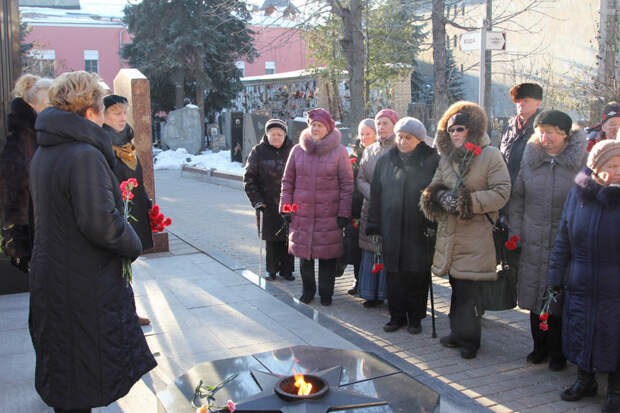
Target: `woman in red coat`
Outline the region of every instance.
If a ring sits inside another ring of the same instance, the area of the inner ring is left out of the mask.
[[[314,270],[314,259],[319,259],[319,293],[322,305],[330,305],[332,301],[337,260],[343,253],[343,235],[342,230],[350,221],[353,186],[353,173],[346,148],[340,144],[341,136],[329,112],[320,108],[309,111],[308,116],[309,127],[302,132],[298,144],[294,146],[288,160],[283,178],[280,205],[281,213],[285,204],[297,204],[298,210],[291,214],[282,214],[289,223],[289,252],[300,259],[300,269],[303,285],[303,292],[299,300],[307,304],[313,300],[316,290]]]

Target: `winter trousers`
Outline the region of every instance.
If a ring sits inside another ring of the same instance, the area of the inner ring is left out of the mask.
[[[428,293],[428,274],[417,272],[388,272],[387,277],[387,288],[388,306],[390,314],[390,322],[401,324],[406,324],[407,320],[411,323],[415,320],[420,320],[426,317]]]
[[[452,289],[449,317],[452,337],[460,346],[467,350],[476,351],[479,349],[481,340],[481,326],[480,295],[479,282],[472,280],[455,279],[451,275],[449,279]]]
[[[562,337],[561,333],[562,327],[562,320],[560,316],[554,315],[550,315],[548,321],[549,329],[548,331],[544,331],[539,328],[540,322],[538,313],[530,312],[530,324],[534,347],[534,352],[542,354],[548,354],[551,359],[560,359],[564,358],[562,350]]]
[[[286,241],[266,241],[266,268],[268,273],[274,275],[279,272],[281,276],[284,275],[289,275],[293,273],[294,269],[294,256],[288,253],[288,246]]]
[[[332,259],[319,259],[319,294],[321,298],[330,298],[333,296],[336,270],[337,264],[337,258]],[[303,258],[300,258],[300,269],[303,287],[303,295],[305,296],[314,297],[316,291],[315,268],[314,261],[313,259],[307,260]]]

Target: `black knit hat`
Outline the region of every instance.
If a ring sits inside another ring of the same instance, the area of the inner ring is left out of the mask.
[[[547,110],[540,113],[536,118],[534,122],[534,129],[540,125],[548,125],[555,126],[566,133],[567,136],[570,135],[572,124],[572,119],[565,113],[561,111],[557,110]]]
[[[538,100],[542,100],[543,96],[543,91],[541,86],[535,83],[522,83],[514,86],[510,89],[510,94],[514,103],[518,100],[526,97],[530,97]]]
[[[274,127],[277,127],[282,129],[286,134],[288,130],[287,124],[284,121],[279,119],[274,118],[268,120],[265,125],[265,134],[270,129]]]
[[[467,113],[459,112],[458,112],[451,117],[450,117],[447,123],[446,128],[447,129],[454,125],[461,125],[467,127],[469,127],[469,117]]]
[[[116,104],[128,104],[128,100],[124,97],[119,95],[115,95],[113,94],[111,95],[105,96],[103,100],[105,109],[107,109],[111,106],[115,105]]]

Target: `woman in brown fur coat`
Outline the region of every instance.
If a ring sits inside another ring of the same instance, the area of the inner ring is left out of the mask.
[[[423,192],[420,205],[427,218],[438,223],[437,238],[432,268],[433,273],[440,276],[448,275],[452,289],[450,312],[451,334],[439,340],[447,347],[460,347],[462,358],[474,358],[480,346],[481,327],[480,322],[481,315],[479,281],[496,279],[496,256],[490,219],[494,221],[498,218],[498,211],[508,200],[511,188],[509,172],[499,150],[491,145],[486,133],[487,117],[483,109],[475,103],[463,101],[451,105],[439,121],[436,139],[436,146],[441,157],[439,165],[431,183]]]

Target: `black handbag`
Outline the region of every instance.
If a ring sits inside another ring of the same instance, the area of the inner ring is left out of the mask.
[[[508,230],[500,219],[494,223],[488,214],[485,214],[493,228],[493,238],[496,252],[497,270],[497,280],[493,281],[480,281],[481,301],[481,305],[484,310],[493,311],[501,311],[515,308],[517,304],[517,265],[510,265],[518,259],[518,254],[505,248],[505,243],[508,239]]]

